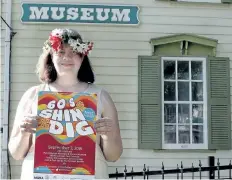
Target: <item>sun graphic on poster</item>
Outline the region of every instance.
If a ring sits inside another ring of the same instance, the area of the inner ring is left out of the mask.
[[[50,124],[50,120],[45,118],[42,118],[39,120],[38,127],[41,128],[49,129]]]

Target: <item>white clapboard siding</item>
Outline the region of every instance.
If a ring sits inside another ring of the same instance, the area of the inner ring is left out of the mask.
[[[230,30],[232,28],[228,26],[220,26],[206,25],[196,26],[182,25],[162,24],[142,24],[138,29],[136,25],[132,27],[126,26],[121,26],[117,27],[113,26],[108,26],[103,29],[101,26],[90,26],[92,25],[86,26],[80,26],[72,24],[73,25],[69,25],[69,27],[77,29],[81,32],[86,32],[84,33],[91,32],[92,33],[96,31],[103,32],[115,32],[119,31],[127,33],[133,33],[142,31],[146,33],[162,33],[160,32],[166,33],[170,33],[170,27],[172,30],[172,32],[180,33],[185,32],[190,32],[198,34],[202,34],[207,32],[207,34],[211,35],[216,34],[221,35],[219,34],[231,35],[232,33]],[[50,31],[51,30],[58,25],[55,24],[53,25],[36,25],[36,24],[28,26],[25,24],[22,25],[20,21],[16,21],[15,20],[14,25],[16,29],[25,30],[33,30],[37,28],[39,30],[46,30]],[[58,27],[66,27],[68,26],[62,25]],[[86,35],[83,36],[86,37]]]
[[[131,94],[135,94],[137,95],[138,90],[136,85],[119,85],[115,84],[111,85],[103,84],[97,84],[97,86],[100,86],[105,89],[111,93],[120,93],[121,95],[130,93]],[[12,91],[18,93],[16,92],[20,92],[22,93],[27,89],[32,86],[36,85],[38,83],[34,82],[30,83],[25,83],[22,82],[18,83],[13,83],[11,87],[12,87]],[[19,95],[18,99],[22,98]]]
[[[115,42],[120,41],[140,42],[140,41],[144,42],[148,42],[151,38],[167,35],[175,34],[175,32],[170,32],[166,33],[160,32],[156,33],[150,32],[120,32],[122,31],[116,32],[108,32],[91,31],[87,32],[82,32],[82,35],[83,33],[85,38],[85,34],[88,35],[88,39],[90,39],[96,41],[113,41]],[[32,31],[27,29],[23,30],[17,29],[18,34],[17,35],[17,39],[24,39],[25,41],[29,41],[33,39],[38,39],[42,40],[46,39],[49,32],[49,30]],[[228,36],[227,34],[215,34],[211,35],[206,32],[197,35],[202,35],[210,38],[219,39],[221,44],[226,44],[231,43],[232,36]],[[75,28],[78,29],[78,27]]]
[[[96,82],[99,84],[109,84],[126,85],[137,85],[137,78],[134,76],[127,76],[113,75],[109,76],[103,75],[97,75]],[[12,74],[11,78],[11,82],[14,83],[26,82],[30,83],[37,82],[37,77],[30,74]],[[3,79],[3,75],[1,78]]]
[[[129,169],[133,166],[135,171],[141,171],[144,164],[149,165],[150,169],[160,169],[163,161],[166,168],[173,168],[182,161],[185,166],[198,165],[200,159],[203,165],[207,165],[208,161],[207,157],[210,155],[221,158],[221,164],[228,164],[228,159],[232,157],[232,152],[214,151],[198,151],[194,152],[188,151],[162,151],[138,150],[138,88],[138,55],[152,55],[152,48],[149,42],[151,38],[182,33],[193,33],[218,40],[217,56],[232,57],[232,23],[231,19],[232,15],[232,7],[225,4],[209,4],[167,2],[152,0],[120,0],[116,1],[110,0],[99,2],[102,4],[115,4],[124,5],[131,4],[140,6],[140,25],[131,27],[129,26],[116,26],[65,24],[22,24],[20,20],[21,16],[21,0],[13,0],[12,12],[13,12],[12,18],[13,28],[17,33],[13,39],[12,50],[11,100],[10,103],[10,129],[12,128],[15,112],[19,101],[23,93],[30,87],[39,83],[38,79],[35,73],[36,64],[42,49],[43,44],[51,30],[57,27],[68,27],[76,29],[81,33],[84,39],[95,41],[95,48],[90,57],[96,76],[96,84],[107,90],[111,95],[115,103],[118,110],[120,123],[121,133],[123,140],[124,151],[120,160],[114,163],[109,163],[109,172],[115,172],[115,168],[123,172],[125,164]],[[20,175],[21,161],[16,161],[11,158],[12,179],[17,179]],[[6,0],[2,0],[2,10],[1,14],[4,18],[6,14]],[[68,3],[86,3],[86,0],[69,0]],[[32,2],[47,3],[47,0],[29,0]],[[5,36],[5,26],[1,26],[1,33]],[[50,0],[49,3],[58,3],[63,1],[57,0]],[[3,80],[4,76],[1,72],[1,87],[3,84]],[[87,2],[90,4],[97,2],[92,0]],[[1,67],[5,65],[1,60]],[[204,178],[208,175],[203,173]],[[4,42],[3,37],[0,42]],[[3,53],[0,58],[4,58]],[[191,177],[191,174],[187,176]]]

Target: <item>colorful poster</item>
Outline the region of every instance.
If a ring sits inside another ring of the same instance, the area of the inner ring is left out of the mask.
[[[38,117],[39,115],[38,126],[36,131],[35,144],[34,167],[34,179],[94,179],[95,171],[95,153],[96,133],[94,129],[94,122],[97,118],[97,94],[62,93],[41,91],[38,97]]]

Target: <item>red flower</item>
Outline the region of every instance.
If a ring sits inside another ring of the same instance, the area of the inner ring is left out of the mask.
[[[52,48],[56,51],[59,51],[57,50],[61,49],[61,43],[62,39],[60,37],[56,36],[54,36],[50,35],[49,38],[49,39],[51,43]]]

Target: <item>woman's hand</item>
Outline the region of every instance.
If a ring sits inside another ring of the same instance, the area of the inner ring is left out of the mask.
[[[110,133],[111,132],[112,132],[113,121],[110,119],[106,117],[99,119],[95,122],[95,127],[94,125],[96,132],[97,133],[101,135],[109,135]]]
[[[10,152],[14,159],[19,160],[21,160],[25,158],[33,142],[32,133],[34,133],[37,126],[37,119],[38,119],[35,115],[37,114],[31,114],[34,105],[37,105],[33,102],[35,102],[37,98],[37,93],[39,89],[39,86],[33,86],[26,91],[21,98],[17,107],[16,114],[15,113],[14,123],[9,141],[8,147]]]
[[[23,135],[28,135],[32,134],[36,132],[36,129],[38,124],[37,119],[38,121],[38,116],[35,116],[30,114],[25,116],[24,115],[24,119],[20,124],[20,130]]]
[[[96,132],[100,134],[101,139],[100,144],[102,151],[106,160],[110,162],[114,162],[118,160],[120,157],[123,151],[122,141],[120,133],[119,123],[118,119],[118,115],[116,107],[112,99],[109,94],[109,93],[104,90],[102,90],[101,94],[100,99],[102,103],[102,112],[100,113],[104,118],[100,119],[96,121],[95,126]]]

